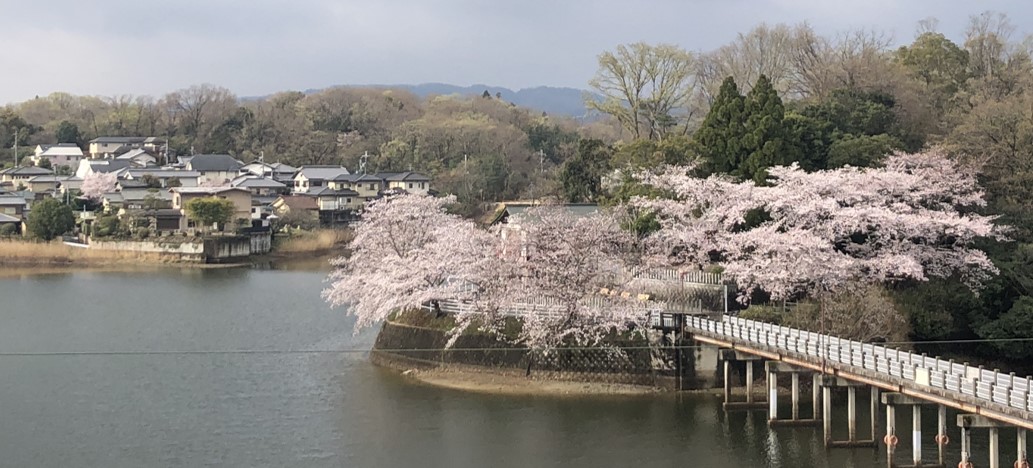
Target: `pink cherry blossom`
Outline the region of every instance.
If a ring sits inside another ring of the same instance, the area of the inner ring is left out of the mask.
[[[116,173],[104,173],[92,172],[84,177],[80,189],[80,191],[84,197],[95,200],[100,198],[105,194],[115,191],[117,179]]]

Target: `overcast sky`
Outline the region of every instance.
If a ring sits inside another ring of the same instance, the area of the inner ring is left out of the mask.
[[[584,88],[596,69],[596,55],[619,44],[639,41],[676,43],[690,50],[712,50],[758,23],[808,23],[825,35],[860,27],[886,30],[901,44],[912,40],[917,21],[932,16],[940,20],[940,30],[954,39],[960,38],[969,16],[988,9],[1007,13],[1020,32],[1033,31],[1033,3],[1028,0],[678,0],[360,0],[29,0],[0,0],[0,103],[20,101],[57,91],[96,95],[139,94],[157,95],[193,84],[208,83],[224,86],[241,96],[262,95],[281,90],[319,88],[337,84],[382,84],[440,82],[462,85],[484,84],[518,88],[542,85]]]

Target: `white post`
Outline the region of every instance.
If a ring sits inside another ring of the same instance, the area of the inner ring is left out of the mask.
[[[946,446],[945,444],[947,420],[946,409],[945,405],[938,405],[938,423],[937,436],[938,458],[938,463],[945,466],[945,450]]]
[[[915,466],[920,466],[922,463],[921,430],[921,405],[912,405],[912,413],[913,419],[912,423],[913,433],[913,461]]]
[[[893,443],[893,439],[895,436],[895,407],[892,405],[887,405],[886,410],[886,436],[885,441],[886,445],[888,466],[893,466],[892,460],[895,447]]]
[[[769,420],[774,421],[778,419],[777,402],[778,398],[777,381],[777,373],[768,371],[767,378],[769,385]]]
[[[812,418],[816,420],[822,419],[822,414],[819,409],[821,406],[820,399],[821,401],[821,394],[822,382],[820,374],[813,374],[812,383]]]
[[[747,403],[753,403],[753,362],[754,361],[750,360],[745,361],[746,365],[746,380],[745,384],[746,388]]]
[[[989,428],[989,468],[1000,468],[999,455],[999,430],[996,426]]]
[[[730,402],[730,364],[730,360],[723,360],[724,380],[724,400],[725,404]]]
[[[826,386],[822,387],[823,401],[823,426],[825,445],[827,447],[831,441],[831,388]]]
[[[848,439],[851,443],[856,441],[856,396],[856,387],[851,385],[847,388],[848,396]]]
[[[792,409],[792,420],[799,420],[799,396],[800,386],[799,373],[793,372],[791,375],[791,382],[792,391],[791,389]]]
[[[871,431],[871,440],[876,442],[879,410],[879,398],[880,392],[877,387],[871,387],[870,413]]]
[[[961,462],[966,463],[970,461],[970,433],[966,427],[962,426],[961,429]]]
[[[1026,438],[1026,430],[1023,428],[1017,428],[1017,462],[1015,466],[1023,466],[1023,462],[1026,462],[1027,455],[1026,454],[1026,449],[1027,445]]]

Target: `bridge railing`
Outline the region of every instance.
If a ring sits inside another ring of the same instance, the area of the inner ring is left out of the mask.
[[[967,396],[995,404],[1033,413],[1033,398],[1031,378],[967,365],[869,343],[864,343],[771,324],[728,316],[719,321],[700,316],[690,316],[687,321],[687,327],[715,335],[783,350],[807,358],[845,365],[896,378],[903,379],[918,385]]]

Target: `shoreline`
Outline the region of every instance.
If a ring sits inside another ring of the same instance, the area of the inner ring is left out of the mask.
[[[562,397],[605,396],[624,397],[647,396],[660,397],[684,395],[710,396],[720,398],[723,394],[723,388],[691,389],[674,391],[639,385],[612,383],[541,379],[530,378],[510,373],[492,372],[488,370],[470,370],[453,367],[449,368],[411,369],[403,371],[375,364],[375,366],[415,384],[486,395],[507,396],[551,396]],[[761,402],[767,395],[767,388],[759,381],[754,387],[754,396]],[[744,387],[739,386],[731,388],[731,395],[741,398],[746,396],[746,392]],[[789,389],[779,388],[779,395],[789,395]]]

